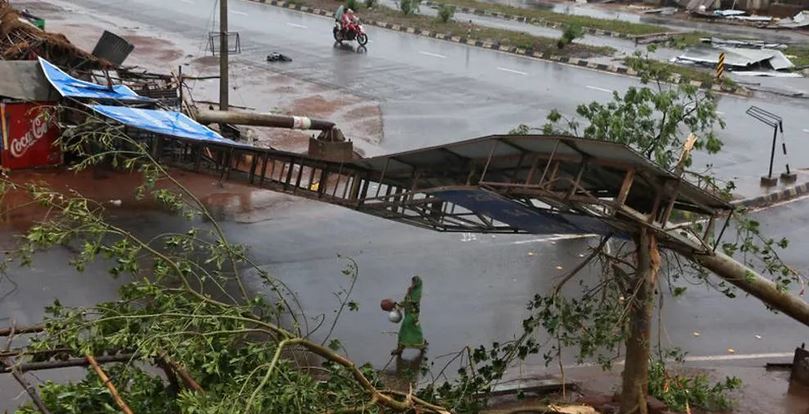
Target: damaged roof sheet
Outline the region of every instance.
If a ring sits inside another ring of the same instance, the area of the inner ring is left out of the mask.
[[[54,101],[60,97],[50,85],[42,72],[39,64],[35,61],[6,61],[0,60],[0,97],[33,102]]]
[[[155,102],[151,98],[140,96],[125,85],[116,85],[106,86],[93,83],[74,78],[43,58],[39,58],[39,63],[45,76],[52,86],[64,97],[92,99],[103,99],[124,102]]]
[[[757,64],[766,62],[774,69],[779,70],[792,68],[795,65],[778,50],[724,47],[719,49],[699,47],[689,49],[683,54],[677,57],[677,59],[687,61],[714,65],[718,63],[720,53],[725,53],[725,65],[740,68],[748,68]]]
[[[125,125],[163,135],[206,141],[213,141],[233,145],[239,145],[235,142],[224,138],[214,131],[202,125],[180,112],[125,107],[121,106],[89,105],[95,112],[119,122]]]

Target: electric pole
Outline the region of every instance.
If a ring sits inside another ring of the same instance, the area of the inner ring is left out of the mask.
[[[225,111],[229,110],[229,93],[228,86],[229,82],[228,69],[228,65],[229,61],[228,56],[229,49],[228,40],[228,13],[227,0],[219,0],[220,4],[220,81],[219,102],[220,110]]]

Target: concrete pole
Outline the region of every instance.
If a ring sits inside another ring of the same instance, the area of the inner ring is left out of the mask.
[[[228,68],[229,62],[228,29],[228,9],[227,0],[219,0],[220,4],[220,89],[219,93],[220,110],[227,111],[229,108],[229,91],[228,87],[229,83],[229,75]]]
[[[809,304],[800,297],[779,289],[775,283],[764,277],[754,270],[745,266],[737,261],[721,252],[717,252],[713,255],[694,255],[690,258],[725,280],[764,302],[767,306],[784,314],[809,327]]]
[[[261,113],[233,111],[221,111],[202,109],[198,109],[195,115],[196,120],[204,124],[223,123],[241,125],[248,125],[272,127],[293,129],[314,130],[328,131],[333,129],[336,125],[332,122],[295,116],[286,116]]]

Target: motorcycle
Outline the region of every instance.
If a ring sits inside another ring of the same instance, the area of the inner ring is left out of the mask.
[[[345,40],[349,41],[356,40],[360,46],[365,46],[368,41],[368,37],[359,19],[355,19],[347,24],[345,28],[341,30],[340,23],[336,21],[333,31],[333,35],[336,42],[341,43]]]

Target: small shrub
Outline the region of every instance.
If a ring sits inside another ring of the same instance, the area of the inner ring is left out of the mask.
[[[346,3],[346,5],[347,9],[351,9],[355,11],[356,11],[359,9],[360,3],[357,1],[359,0],[347,0]]]
[[[374,7],[378,2],[378,0],[366,0],[365,3],[366,8],[370,9]]]
[[[438,10],[438,19],[443,23],[449,22],[453,18],[456,8],[454,5],[446,4],[441,4]]]
[[[402,11],[405,16],[409,16],[415,14],[419,9],[420,0],[400,0],[399,3],[400,10]]]
[[[575,24],[571,24],[566,26],[561,37],[557,42],[557,48],[562,49],[567,45],[573,42],[576,38],[580,38],[584,35],[584,31],[581,26]]]

